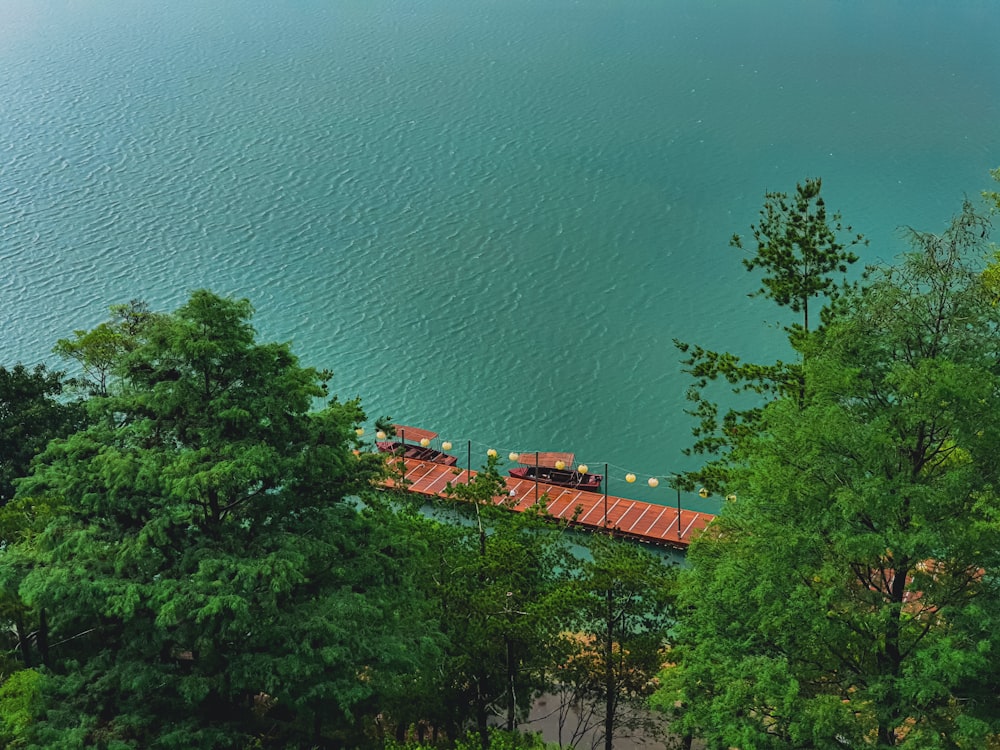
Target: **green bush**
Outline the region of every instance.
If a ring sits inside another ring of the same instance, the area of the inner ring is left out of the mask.
[[[35,721],[41,709],[42,703],[41,691],[42,675],[33,669],[25,669],[13,673],[0,684],[0,747],[13,749],[24,746],[26,742],[26,733]]]
[[[491,727],[489,750],[551,750],[559,745],[544,742],[540,734],[534,733],[509,732]],[[440,750],[447,745],[437,745],[414,742],[400,743],[393,740],[387,740],[384,746],[385,750]],[[474,732],[470,732],[462,738],[454,742],[452,750],[482,750],[479,735]]]

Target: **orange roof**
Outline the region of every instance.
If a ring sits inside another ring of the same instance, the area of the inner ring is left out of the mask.
[[[417,427],[395,424],[394,426],[397,436],[402,440],[407,440],[415,442],[419,442],[424,439],[432,440],[437,437],[437,433]]]
[[[560,461],[568,468],[573,468],[575,456],[571,453],[549,452],[539,452],[537,453],[523,453],[519,454],[518,463],[528,466],[537,466],[549,468],[556,468],[556,463]]]

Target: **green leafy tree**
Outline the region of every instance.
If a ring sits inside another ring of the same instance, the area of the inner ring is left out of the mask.
[[[44,678],[39,672],[33,669],[23,669],[5,677],[0,683],[0,746],[13,750],[25,746],[25,739],[41,713],[43,706],[41,683]]]
[[[1000,563],[1000,504],[996,456],[1000,443],[1000,316],[982,279],[986,223],[968,204],[943,234],[911,232],[912,250],[898,266],[880,269],[866,290],[849,293],[840,312],[804,342],[803,397],[781,397],[765,409],[755,434],[740,441],[729,482],[738,495],[688,553],[692,568],[682,577],[675,669],[667,670],[660,705],[682,707],[680,722],[715,747],[798,748],[871,747],[943,748],[980,747],[1000,728],[996,652],[1000,645],[1000,593],[995,586]]]
[[[750,296],[762,295],[802,316],[801,330],[810,330],[810,302],[817,297],[835,298],[843,284],[843,277],[859,258],[850,248],[867,243],[861,234],[855,234],[845,243],[838,238],[840,233],[853,231],[850,226],[844,227],[839,212],[828,217],[824,200],[820,194],[822,182],[817,177],[797,185],[795,194],[791,199],[786,193],[766,192],[760,223],[750,227],[758,249],[753,256],[742,260],[748,271],[763,270],[762,287]],[[745,251],[742,237],[733,235],[730,246]]]
[[[13,480],[27,475],[31,460],[44,449],[50,439],[65,436],[82,425],[85,413],[80,403],[63,399],[63,374],[40,365],[30,370],[20,363],[9,369],[0,367],[0,505],[6,504],[14,495]]]
[[[548,750],[556,746],[546,744],[538,734],[530,734],[511,732],[492,727],[489,731],[489,750]],[[384,750],[437,750],[441,746],[435,743],[426,744],[422,741],[415,742],[395,742],[390,740],[385,743]],[[481,742],[478,733],[470,733],[454,741],[454,750],[481,750]]]
[[[45,498],[32,503],[13,502],[15,480],[28,474],[31,461],[43,451],[50,439],[66,436],[84,424],[85,412],[82,403],[64,399],[62,373],[51,371],[40,365],[31,370],[18,363],[12,369],[0,368],[0,559],[10,546],[43,527],[50,517],[51,505]],[[17,594],[17,576],[8,580],[0,579],[0,640],[3,650],[0,654],[0,678],[14,670],[33,666],[35,662],[29,643],[29,637],[38,631],[38,613],[27,608]]]
[[[77,382],[88,394],[107,397],[117,370],[121,376],[120,367],[126,354],[134,350],[141,344],[143,332],[155,322],[158,315],[150,311],[147,304],[140,300],[132,300],[128,304],[111,306],[111,321],[99,324],[95,329],[74,331],[73,339],[59,339],[53,351],[65,359],[76,362],[82,370],[82,377]]]
[[[352,711],[371,695],[384,672],[408,670],[422,637],[400,590],[411,590],[403,540],[371,522],[351,498],[364,497],[383,470],[379,456],[355,452],[357,424],[365,418],[357,402],[331,399],[317,412],[312,406],[327,395],[327,374],[300,365],[287,345],[256,343],[250,303],[198,291],[174,314],[156,316],[108,368],[122,384],[91,400],[95,423],[65,439],[51,442],[19,489],[18,498],[57,496],[67,508],[27,545],[16,545],[4,555],[0,568],[27,567],[19,591],[27,606],[48,612],[49,666],[44,684],[45,712],[31,730],[32,747],[180,748],[291,747],[327,744],[357,723]]]
[[[802,316],[802,322],[785,327],[793,351],[800,348],[800,342],[811,331],[811,312],[818,302],[834,303],[853,286],[845,280],[850,266],[859,259],[851,248],[868,243],[863,236],[844,226],[839,212],[829,216],[821,192],[821,179],[810,179],[797,186],[795,196],[777,192],[766,193],[760,223],[750,226],[757,250],[742,261],[748,271],[762,271],[761,287],[749,296],[762,295]],[[698,420],[692,431],[696,441],[688,452],[711,457],[701,470],[691,473],[682,483],[689,488],[697,481],[724,495],[729,453],[745,436],[755,433],[763,404],[772,399],[802,393],[802,374],[799,362],[750,363],[731,353],[714,351],[675,339],[674,345],[685,355],[681,363],[694,380],[686,395],[692,406],[688,413]],[[724,380],[738,398],[728,397],[731,404],[746,404],[721,410],[712,393],[712,383]],[[743,238],[734,234],[730,245],[745,252]],[[839,239],[844,231],[851,235],[846,241]]]
[[[582,561],[575,583],[578,619],[574,635],[574,651],[560,671],[560,678],[575,704],[580,707],[583,720],[573,733],[573,740],[578,742],[583,734],[594,731],[595,742],[601,742],[606,750],[612,750],[616,740],[638,735],[649,738],[660,730],[658,723],[648,710],[647,702],[664,661],[668,630],[673,621],[673,596],[675,569],[658,556],[630,542],[595,535],[588,543],[591,559]]]
[[[4,624],[4,651],[0,658],[0,675],[48,664],[48,633],[46,610],[28,607],[18,594],[20,583],[31,567],[30,557],[22,554],[24,550],[30,549],[50,522],[66,510],[58,497],[18,497],[0,508],[0,607],[0,619]],[[19,552],[7,555],[8,551],[16,547]]]
[[[545,519],[544,501],[532,510],[514,513],[504,505],[517,499],[508,498],[506,485],[499,473],[497,459],[492,455],[471,483],[451,486],[449,510],[468,519],[463,523],[434,522],[421,530],[429,551],[424,563],[424,597],[438,608],[439,628],[445,640],[443,668],[423,678],[423,694],[435,696],[424,708],[429,723],[443,727],[450,738],[460,736],[469,725],[475,728],[483,748],[490,747],[490,721],[499,714],[507,731],[514,732],[526,716],[534,697],[545,687],[553,669],[551,647],[567,619],[562,592],[570,565],[563,527]]]
[[[1000,210],[1000,192],[993,190],[988,190],[983,192],[983,197],[994,206],[996,210]],[[991,171],[990,173],[995,182],[1000,182],[1000,167]]]
[[[990,262],[983,272],[983,280],[992,298],[994,304],[1000,304],[1000,250],[993,244],[991,251]],[[993,213],[1000,212],[1000,192],[993,190],[983,191],[983,196],[990,206]],[[995,181],[1000,182],[1000,168],[991,171],[991,176]]]

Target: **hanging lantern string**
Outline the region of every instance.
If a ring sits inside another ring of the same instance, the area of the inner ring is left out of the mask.
[[[608,480],[613,483],[629,485],[642,482],[654,487],[662,483],[680,476],[672,471],[660,474],[653,474],[634,472],[623,466],[609,462],[599,461],[578,461],[578,466],[565,468],[570,469],[575,469],[586,466],[588,473],[599,473],[606,463],[608,470]],[[488,444],[473,440],[472,445],[477,452],[495,451],[498,457],[505,458],[511,462],[518,462],[521,456],[536,454],[534,450],[513,449],[492,444]]]
[[[576,466],[566,468],[572,470],[586,467],[588,473],[602,473],[598,470],[607,465],[607,480],[617,485],[628,485],[643,483],[653,487],[680,476],[676,473],[670,472],[655,474],[634,471],[612,462],[596,461],[582,461]],[[492,451],[502,460],[517,464],[521,456],[547,452],[533,450],[504,447],[474,439],[448,438],[440,436],[426,442],[446,452],[460,452],[463,445],[472,447],[474,455],[483,456],[487,455]],[[359,433],[359,437],[366,434],[362,426]],[[376,433],[377,440],[385,439]],[[396,440],[401,437],[397,433]]]

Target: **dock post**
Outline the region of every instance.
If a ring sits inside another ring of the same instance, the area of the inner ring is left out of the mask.
[[[535,471],[535,503],[537,504],[539,496],[538,494],[539,490],[539,455],[537,449],[535,452],[536,461],[535,462],[536,473]]]
[[[682,536],[681,527],[681,493],[679,481],[675,479],[677,492],[677,537],[680,541]]]
[[[606,530],[608,526],[608,484],[609,480],[608,469],[608,463],[605,464],[604,483],[604,526]]]

